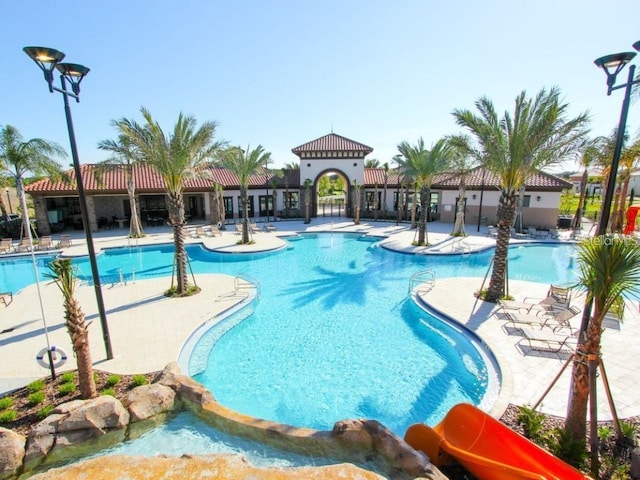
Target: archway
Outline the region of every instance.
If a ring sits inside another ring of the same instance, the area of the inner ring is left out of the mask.
[[[330,168],[319,173],[316,178],[313,185],[315,202],[314,211],[316,217],[347,217],[351,216],[351,188],[349,178],[345,173],[338,169]]]

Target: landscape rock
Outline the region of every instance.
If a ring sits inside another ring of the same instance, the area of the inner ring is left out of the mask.
[[[174,410],[177,406],[175,401],[176,397],[176,393],[173,389],[167,386],[159,384],[152,384],[137,387],[127,394],[122,403],[125,408],[127,408],[130,415],[130,422],[137,422],[149,419],[159,414],[168,412]]]
[[[26,437],[11,430],[0,427],[0,479],[11,478],[17,474],[22,465],[25,453]]]

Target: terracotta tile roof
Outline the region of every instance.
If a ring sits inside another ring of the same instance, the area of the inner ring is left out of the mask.
[[[540,171],[538,171],[527,178],[525,183],[526,188],[543,191],[548,190],[557,191],[574,187],[571,183],[554,175]],[[498,188],[500,185],[500,180],[498,176],[480,167],[476,167],[468,173],[465,180],[467,187],[476,188],[480,188],[481,186]],[[434,182],[434,186],[445,189],[450,188],[458,188],[459,184],[459,175],[452,173],[445,173],[437,176]]]
[[[103,173],[102,184],[98,183],[95,174],[95,164],[82,164],[81,169],[84,182],[85,192],[89,194],[107,193],[114,194],[126,194],[126,176],[124,169],[117,169]],[[231,189],[238,187],[238,177],[227,169],[212,166],[208,168],[210,177],[194,178],[185,182],[185,191],[189,192],[198,191],[212,191],[214,182]],[[148,165],[135,165],[134,170],[134,179],[137,191],[143,193],[159,193],[164,192],[164,181],[154,168]],[[66,172],[70,179],[70,182],[59,181],[55,182],[46,178],[26,186],[25,190],[30,193],[65,194],[78,191],[75,182],[75,174],[73,169]],[[249,187],[260,187],[266,185],[267,179],[263,170],[249,178]],[[269,181],[275,174],[269,172]],[[299,173],[297,179],[296,186],[299,181]]]
[[[292,149],[292,152],[297,155],[304,152],[315,152],[338,151],[342,152],[347,151],[352,151],[365,152],[365,155],[372,152],[373,148],[339,135],[332,133],[323,136]]]

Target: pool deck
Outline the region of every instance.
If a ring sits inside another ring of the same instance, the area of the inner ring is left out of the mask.
[[[203,292],[189,298],[169,299],[162,294],[170,285],[170,279],[166,278],[101,285],[114,358],[107,360],[93,286],[80,285],[76,293],[87,319],[91,321],[90,340],[95,368],[115,373],[139,373],[161,370],[168,362],[176,361],[184,343],[194,329],[240,303],[243,298],[235,294],[233,276],[199,273],[196,279]],[[482,284],[481,278],[437,278],[432,289],[421,289],[420,295],[427,304],[460,322],[477,335],[492,349],[501,367],[503,389],[492,413],[497,415],[509,403],[523,405],[536,403],[566,362],[566,354],[556,354],[520,348],[517,343],[522,337],[495,315],[496,305],[478,301],[473,294]],[[23,386],[34,379],[48,375],[49,370],[37,364],[36,353],[47,346],[44,330],[44,315],[50,344],[60,347],[70,354],[70,360],[60,371],[75,368],[69,338],[64,325],[61,294],[55,285],[42,278],[39,286],[42,302],[38,301],[38,287],[33,284],[15,295],[7,307],[0,305],[0,393]],[[382,243],[385,248],[412,254],[464,254],[490,248],[496,241],[486,235],[486,227],[467,229],[468,236],[461,240],[449,236],[452,225],[435,222],[428,225],[430,247],[415,247],[410,245],[417,233],[405,224],[363,221],[359,226],[345,218],[324,219],[319,218],[306,225],[299,221],[282,221],[273,223],[277,230],[269,233],[261,232],[253,235],[254,244],[237,246],[239,236],[231,229],[216,237],[187,238],[188,243],[203,243],[206,248],[224,252],[251,252],[277,249],[286,245],[285,237],[304,232],[353,232],[384,238]],[[640,395],[636,387],[640,378],[640,344],[640,315],[636,304],[626,306],[624,324],[608,326],[602,338],[603,359],[618,415],[622,418],[640,415]],[[172,243],[172,230],[164,226],[145,228],[146,237],[130,241],[127,230],[113,230],[94,233],[94,244],[97,252],[104,248],[165,243]],[[546,413],[563,416],[566,412],[570,371],[569,367],[543,401],[540,410]],[[517,299],[545,296],[549,285],[519,281],[509,281],[510,293]],[[87,255],[87,247],[81,231],[72,236],[72,246],[63,250],[64,256]],[[609,420],[611,415],[600,379],[598,385],[598,420]],[[584,299],[574,294],[572,304],[582,308]],[[529,241],[513,238],[512,243]]]

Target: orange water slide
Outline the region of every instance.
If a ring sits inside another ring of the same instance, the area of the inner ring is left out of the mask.
[[[425,452],[436,466],[446,464],[453,458],[480,480],[588,480],[587,476],[509,428],[474,406],[469,404],[458,404],[453,407],[439,424],[432,428],[424,424],[414,424],[406,432],[405,441],[415,449]]]

